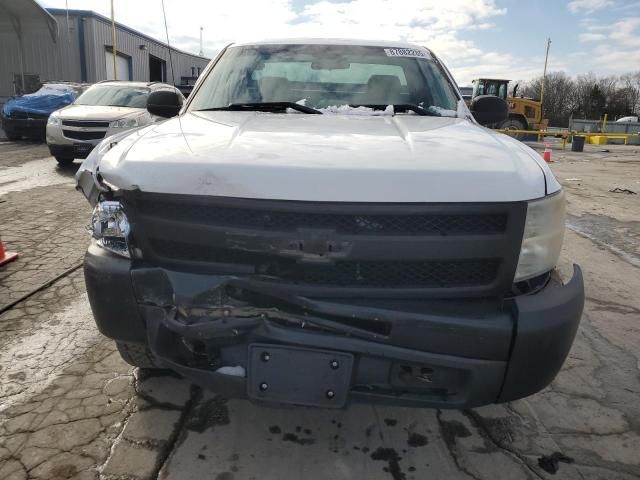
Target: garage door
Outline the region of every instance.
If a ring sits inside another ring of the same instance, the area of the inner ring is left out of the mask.
[[[108,80],[113,80],[114,78],[118,80],[131,80],[130,71],[130,63],[128,58],[120,55],[116,55],[116,72],[118,76],[114,77],[113,66],[113,56],[111,51],[107,50],[105,52],[105,58],[107,75],[106,78]]]

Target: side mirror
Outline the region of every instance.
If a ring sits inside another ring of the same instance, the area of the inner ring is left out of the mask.
[[[182,106],[182,97],[173,91],[163,90],[151,93],[148,97],[147,102],[147,110],[150,114],[166,118],[177,116]]]
[[[486,126],[500,123],[508,119],[508,105],[506,101],[496,96],[488,95],[482,95],[474,98],[470,107],[471,112],[476,120],[482,125]]]

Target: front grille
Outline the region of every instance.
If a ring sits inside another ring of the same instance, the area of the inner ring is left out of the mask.
[[[151,244],[157,255],[162,257],[193,262],[221,263],[251,266],[263,281],[284,282],[300,285],[355,287],[436,288],[485,285],[494,280],[500,263],[499,259],[434,261],[339,261],[328,264],[299,263],[292,259],[285,259],[262,253],[237,251],[173,241],[155,240]]]
[[[30,112],[18,111],[14,111],[8,114],[8,118],[15,119],[31,119],[36,120],[47,119],[49,115],[47,114],[43,114]]]
[[[62,123],[64,126],[83,127],[109,128],[109,122],[103,121],[76,120],[63,120]]]
[[[356,294],[371,298],[417,298],[501,296],[510,291],[518,258],[526,214],[526,203],[452,203],[448,204],[316,202],[281,201],[148,193],[136,191],[122,191],[123,201],[132,221],[132,246],[141,253],[142,265],[217,275],[234,275],[268,283],[270,288],[288,294],[325,298],[338,298]]]
[[[337,262],[335,266],[331,265],[319,268],[313,268],[297,266],[290,278],[283,277],[284,282],[291,279],[294,283],[316,285],[379,287],[406,288],[440,288],[483,285],[490,283],[496,276],[499,260],[484,260],[482,261],[451,261],[349,262]]]
[[[369,214],[365,213],[353,214],[303,212],[291,212],[219,206],[214,208],[204,205],[162,202],[151,202],[143,201],[138,206],[142,214],[162,212],[163,217],[179,221],[263,230],[289,232],[304,228],[328,229],[342,234],[387,235],[452,235],[495,234],[505,232],[507,217],[504,213],[460,214]]]
[[[63,130],[63,135],[68,138],[72,139],[83,140],[95,140],[104,138],[106,131],[83,131],[67,130]]]

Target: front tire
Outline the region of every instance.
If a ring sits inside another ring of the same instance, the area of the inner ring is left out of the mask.
[[[74,158],[67,157],[55,156],[55,158],[59,165],[63,166],[67,166],[72,164],[74,162]]]
[[[502,123],[499,128],[506,130],[526,130],[526,126],[523,121],[517,118],[509,118]],[[527,134],[521,133],[512,133],[514,134],[507,133],[507,134],[519,140],[523,140]]]
[[[147,369],[158,369],[160,368],[156,362],[155,357],[148,347],[145,345],[133,343],[120,342],[116,342],[117,347],[121,357],[126,362],[135,367]]]

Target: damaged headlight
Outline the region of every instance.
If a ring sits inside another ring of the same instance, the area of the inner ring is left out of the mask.
[[[97,204],[92,215],[91,228],[92,237],[96,239],[98,245],[107,250],[124,257],[130,258],[130,253],[128,243],[128,236],[130,232],[130,225],[122,206],[118,201],[102,201]]]
[[[542,199],[529,202],[528,205],[523,239],[517,268],[515,276],[515,282],[529,279],[549,271],[556,266],[560,253],[564,236],[565,222],[565,199],[563,190]]]

